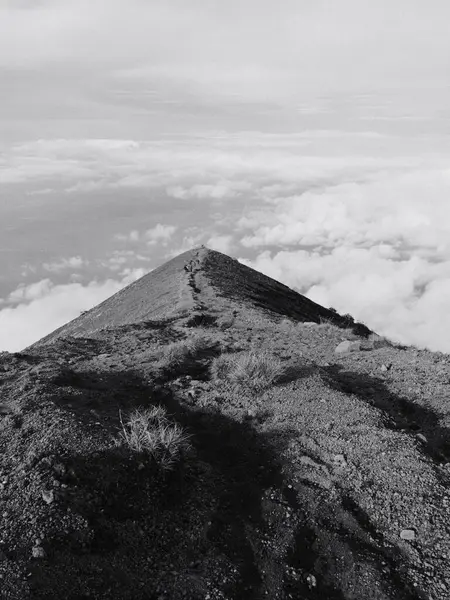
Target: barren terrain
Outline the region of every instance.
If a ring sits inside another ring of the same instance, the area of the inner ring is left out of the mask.
[[[201,248],[177,257],[22,353],[0,353],[0,598],[7,600],[47,599],[194,600],[201,599],[442,600],[450,598],[450,356],[396,345],[371,335],[367,327],[353,323],[224,255]],[[153,455],[131,449],[120,435],[133,409],[143,410],[157,405],[190,436],[172,469],[163,469]]]

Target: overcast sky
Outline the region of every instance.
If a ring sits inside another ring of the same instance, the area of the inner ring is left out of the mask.
[[[203,243],[233,255],[296,289],[319,303],[353,315],[377,331],[403,342],[450,352],[450,119],[450,3],[446,0],[187,0],[3,0],[0,4],[0,350],[20,350],[182,250]]]

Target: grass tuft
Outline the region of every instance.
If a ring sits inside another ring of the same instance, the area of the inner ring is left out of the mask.
[[[187,361],[195,359],[198,354],[211,348],[214,344],[208,336],[198,335],[176,342],[171,343],[161,347],[155,354],[155,361],[161,368],[168,369],[175,369],[181,366]]]
[[[249,388],[254,391],[260,391],[269,387],[279,379],[285,371],[284,366],[279,359],[266,352],[257,353],[253,351],[234,356],[232,355],[221,355],[212,361],[211,369],[211,373],[214,380],[230,384],[235,387],[242,387]]]
[[[165,471],[171,470],[180,459],[184,450],[188,449],[190,437],[181,426],[170,421],[165,410],[161,407],[154,407],[144,410],[135,409],[129,416],[125,424],[120,414],[122,429],[120,433],[120,441],[125,444],[133,451],[138,453],[147,454]]]

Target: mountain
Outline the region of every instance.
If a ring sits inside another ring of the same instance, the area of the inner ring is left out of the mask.
[[[229,257],[202,247],[178,256],[23,351],[0,354],[0,598],[7,600],[49,599],[188,600],[262,599],[385,600],[448,599],[450,592],[450,451],[449,356],[394,344],[372,333],[367,327],[327,309]]]
[[[326,319],[344,328],[349,325],[348,319],[319,305],[284,285],[256,271],[221,253],[202,247],[181,254],[118,292],[107,300],[42,339],[33,346],[44,344],[69,335],[77,337],[91,335],[104,328],[138,323],[154,318],[165,317],[193,310],[202,311],[210,300],[214,299],[213,312],[220,314],[224,310],[240,305],[299,321],[319,322]],[[360,324],[360,333],[368,335],[370,330]]]

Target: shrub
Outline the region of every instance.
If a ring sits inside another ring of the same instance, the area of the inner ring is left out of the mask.
[[[120,419],[122,427],[120,434],[120,441],[127,444],[130,449],[138,453],[148,454],[164,470],[170,470],[181,457],[183,451],[189,447],[189,436],[181,426],[169,420],[165,410],[161,407],[154,407],[144,410],[135,409],[129,416],[127,422],[123,423],[121,414]]]
[[[221,355],[212,362],[211,371],[213,378],[218,381],[223,381],[237,387],[242,386],[250,389],[254,391],[259,391],[268,387],[276,381],[284,372],[284,367],[280,360],[266,352],[257,353],[255,352],[248,352],[237,356]]]

